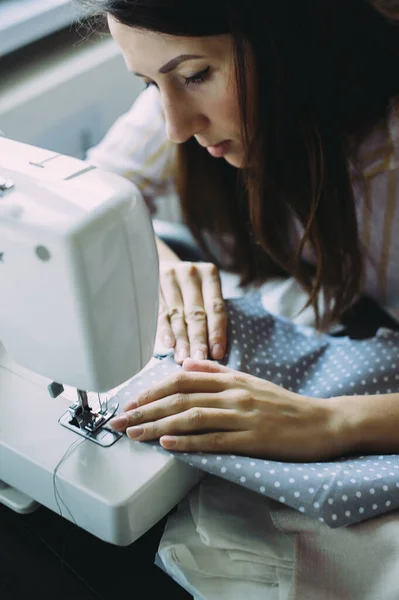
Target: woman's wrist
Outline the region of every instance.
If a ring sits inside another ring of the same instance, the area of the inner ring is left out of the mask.
[[[344,396],[332,398],[327,401],[331,402],[334,410],[334,434],[336,438],[335,442],[340,449],[340,453],[343,454],[360,451],[362,436],[362,430],[365,417],[362,410],[361,402],[359,402],[357,396]]]
[[[342,444],[342,453],[357,452],[364,452],[371,453],[375,452],[394,453],[399,452],[399,394],[387,394],[385,395],[344,396],[331,399],[334,409],[337,425],[336,432]]]

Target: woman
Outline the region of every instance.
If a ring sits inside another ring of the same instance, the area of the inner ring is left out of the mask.
[[[243,285],[262,282],[277,270],[290,274],[308,291],[318,327],[326,328],[364,291],[388,307],[399,306],[398,243],[393,231],[399,231],[399,152],[398,148],[399,40],[394,3],[361,0],[297,1],[222,2],[203,0],[199,3],[153,0],[127,1],[97,0],[79,2],[106,16],[112,36],[120,46],[129,70],[137,74],[159,96],[170,152],[176,152],[176,178],[184,215],[198,242],[213,262],[240,272]],[[174,264],[163,269],[162,290],[163,296],[159,332],[170,337],[184,372],[133,400],[111,425],[137,441],[159,439],[164,448],[179,451],[230,452],[244,455],[289,460],[317,460],[353,452],[398,452],[399,395],[357,396],[324,400],[301,396],[260,379],[238,373],[201,358],[221,359],[224,353],[226,320],[216,267],[212,263],[199,266]],[[323,312],[319,307],[320,294],[325,302]]]

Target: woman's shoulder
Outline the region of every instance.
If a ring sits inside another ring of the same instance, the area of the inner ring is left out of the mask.
[[[128,111],[124,115],[127,122],[142,123],[149,123],[156,124],[165,123],[164,113],[161,105],[159,92],[157,90],[153,85],[140,92]]]
[[[375,126],[363,140],[358,149],[356,159],[356,167],[367,179],[383,173],[395,170],[399,170],[399,96],[391,101],[390,108],[386,119]]]

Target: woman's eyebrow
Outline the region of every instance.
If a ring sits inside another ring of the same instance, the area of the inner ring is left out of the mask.
[[[179,65],[183,62],[189,60],[200,59],[205,57],[201,55],[189,54],[182,54],[170,60],[169,62],[159,69],[159,73],[166,74],[172,71]],[[133,74],[139,77],[145,77],[139,73],[135,73]]]
[[[180,64],[185,61],[189,60],[205,58],[201,55],[187,54],[182,54],[169,61],[168,63],[159,69],[159,73],[165,74],[173,70]]]

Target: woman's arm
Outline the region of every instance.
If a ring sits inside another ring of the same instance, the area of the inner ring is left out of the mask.
[[[376,453],[399,453],[399,393],[392,394],[357,396],[344,396],[333,399],[337,412],[340,416],[341,428],[337,430],[337,434],[343,436],[344,446],[349,452]]]
[[[174,168],[176,152],[176,146],[167,139],[164,118],[158,91],[154,88],[148,88],[141,93],[128,112],[119,117],[100,142],[88,151],[86,159],[92,164],[102,169],[116,173],[132,181],[140,190],[149,208],[153,213],[153,200],[175,194],[174,175]]]

